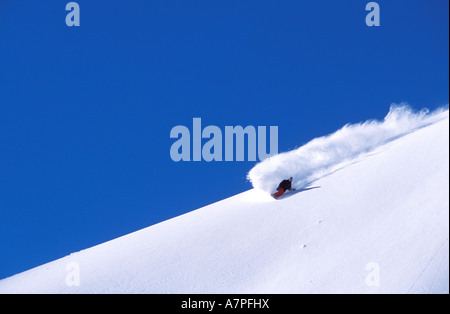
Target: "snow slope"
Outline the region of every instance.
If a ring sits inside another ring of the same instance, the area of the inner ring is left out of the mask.
[[[52,262],[0,281],[0,293],[449,293],[449,124],[448,110],[436,115],[437,119],[385,140],[361,154],[355,154],[317,176],[310,186],[299,190],[277,201],[259,189],[254,189],[214,204]]]

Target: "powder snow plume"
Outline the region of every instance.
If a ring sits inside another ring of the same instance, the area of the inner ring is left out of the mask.
[[[276,155],[261,162],[251,169],[247,176],[254,188],[268,192],[273,192],[282,180],[290,177],[294,177],[293,186],[297,188],[304,188],[316,180],[334,171],[344,163],[404,135],[448,117],[449,113],[448,108],[443,108],[430,112],[427,108],[415,113],[407,104],[393,104],[383,121],[371,120],[357,124],[349,124],[332,134],[314,139],[301,147],[292,151]]]

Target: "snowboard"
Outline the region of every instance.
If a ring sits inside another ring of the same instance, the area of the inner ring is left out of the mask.
[[[276,193],[275,193],[271,195],[275,200],[279,200],[284,198],[285,197],[291,193],[288,192],[293,192],[297,189],[294,188],[292,189],[287,191],[282,195],[278,197],[275,196]]]

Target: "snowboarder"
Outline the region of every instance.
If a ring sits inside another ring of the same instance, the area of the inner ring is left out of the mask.
[[[278,198],[284,194],[287,190],[291,191],[296,190],[292,188],[292,182],[293,178],[291,177],[290,176],[289,180],[283,180],[279,185],[276,193],[272,195],[274,198]]]

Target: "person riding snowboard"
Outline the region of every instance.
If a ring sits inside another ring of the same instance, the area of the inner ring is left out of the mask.
[[[293,178],[291,177],[290,176],[289,180],[283,180],[279,185],[277,189],[277,192],[274,194],[273,195],[274,198],[277,198],[283,195],[287,190],[291,191],[296,190],[292,188],[292,182]]]

